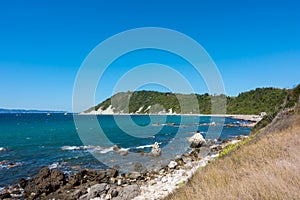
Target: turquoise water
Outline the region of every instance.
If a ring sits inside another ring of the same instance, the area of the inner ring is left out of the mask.
[[[157,167],[166,163],[177,155],[184,153],[189,149],[187,140],[197,129],[207,138],[213,139],[220,136],[223,139],[229,138],[239,135],[248,135],[251,130],[248,128],[238,127],[228,128],[225,125],[220,135],[217,131],[214,135],[214,127],[208,132],[209,127],[204,123],[216,122],[217,124],[221,123],[222,118],[201,117],[191,116],[149,116],[145,115],[119,116],[106,115],[96,116],[74,116],[70,114],[66,115],[57,113],[49,115],[45,114],[0,114],[0,187],[16,183],[19,178],[23,178],[30,177],[37,173],[42,166],[57,167],[66,172],[71,172],[80,168],[87,168],[101,169],[115,165],[119,165],[121,170],[129,170],[133,163],[140,162],[144,164],[149,168]],[[150,152],[154,142],[158,142],[162,148],[162,156],[158,158],[154,158],[147,156],[140,156],[139,152]],[[112,144],[117,144],[123,150],[129,150],[128,156],[122,156],[118,153],[114,152],[112,148]],[[241,123],[242,121],[226,118],[224,124]],[[18,166],[9,169],[9,163],[13,163]],[[73,119],[73,118],[76,118],[76,126]]]

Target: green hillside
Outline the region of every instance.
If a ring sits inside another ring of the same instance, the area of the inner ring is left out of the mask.
[[[172,109],[172,112],[181,113],[192,113],[211,114],[212,101],[218,104],[218,98],[226,99],[226,108],[228,114],[260,114],[261,112],[272,113],[278,109],[287,98],[296,98],[297,95],[287,95],[291,93],[291,90],[274,88],[257,88],[257,89],[242,93],[235,97],[231,97],[223,95],[215,96],[217,95],[201,94],[181,94],[167,93],[152,91],[145,91],[125,92],[119,93],[92,108],[88,109],[85,113],[100,109],[106,110],[111,104],[115,113],[157,113],[161,111],[169,112],[169,109]],[[299,88],[299,85],[295,88]]]

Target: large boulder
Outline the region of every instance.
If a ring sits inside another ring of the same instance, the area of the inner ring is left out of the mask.
[[[119,187],[117,191],[118,191],[118,196],[113,199],[118,200],[130,200],[139,195],[141,191],[138,185],[129,185],[123,188]]]
[[[193,148],[200,148],[202,145],[203,144],[205,143],[205,139],[203,137],[200,133],[201,132],[198,132],[195,134],[190,138],[189,137],[190,147]]]
[[[161,149],[158,143],[156,142],[155,142],[153,147],[152,148],[150,155],[153,156],[160,156],[161,154]]]
[[[87,198],[88,199],[92,199],[96,197],[100,197],[102,194],[106,194],[106,190],[108,189],[108,185],[105,183],[100,183],[102,184],[98,184],[91,186],[91,187],[88,193]]]
[[[38,196],[44,193],[45,194],[49,194],[56,191],[58,189],[66,183],[66,179],[65,174],[56,169],[50,170],[46,167],[45,167],[40,170],[40,171],[34,178],[29,180],[25,185],[24,183],[25,188],[24,189],[26,194],[30,194],[33,193],[37,196]]]

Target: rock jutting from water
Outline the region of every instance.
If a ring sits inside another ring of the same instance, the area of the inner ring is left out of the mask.
[[[158,143],[156,142],[155,141],[153,148],[152,146],[152,151],[151,149],[150,155],[155,157],[156,156],[160,156],[161,154],[161,149]]]
[[[205,143],[205,139],[203,137],[198,130],[196,134],[195,134],[190,138],[189,139],[190,144],[191,148],[200,148],[202,145],[203,144]]]

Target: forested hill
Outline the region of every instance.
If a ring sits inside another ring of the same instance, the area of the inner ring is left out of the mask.
[[[190,113],[211,114],[212,101],[217,101],[215,100],[223,96],[226,100],[227,114],[260,114],[261,112],[272,113],[281,106],[284,101],[286,101],[287,95],[291,90],[274,88],[257,88],[257,89],[241,93],[237,97],[233,97],[222,95],[216,96],[212,96],[208,94],[196,94],[196,101],[198,101],[199,109],[194,109],[195,102],[191,102],[191,94],[179,94],[167,93],[152,91],[147,91],[125,92],[119,93],[101,103],[96,106],[84,111],[84,113],[109,114],[116,113]],[[181,108],[178,99],[185,103],[185,110],[181,112]],[[300,89],[300,84],[296,88]],[[129,111],[127,106],[127,105],[129,105]]]

